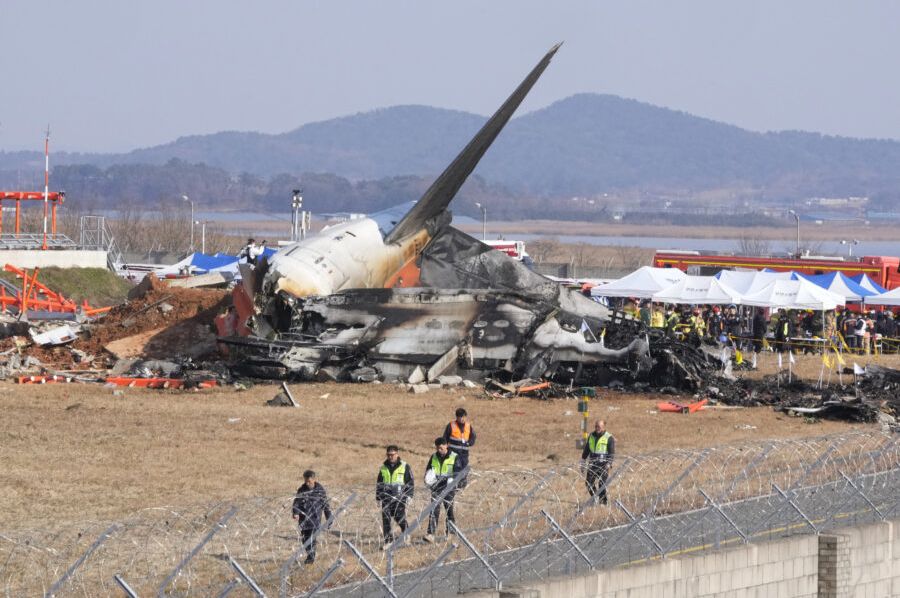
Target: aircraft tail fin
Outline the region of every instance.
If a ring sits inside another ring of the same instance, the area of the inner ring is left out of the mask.
[[[388,234],[385,239],[386,243],[396,242],[420,230],[426,222],[444,211],[460,188],[541,75],[562,43],[552,47],[504,103],[485,124],[453,161],[434,182],[416,204]]]

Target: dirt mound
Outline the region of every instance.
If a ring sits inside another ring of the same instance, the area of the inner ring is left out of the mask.
[[[228,291],[217,289],[190,289],[172,288],[151,276],[149,287],[144,294],[112,309],[105,317],[86,328],[86,334],[71,346],[88,354],[100,355],[110,343],[134,337],[154,353],[151,357],[187,355],[196,356],[195,346],[203,332],[213,333],[213,319],[231,303]]]

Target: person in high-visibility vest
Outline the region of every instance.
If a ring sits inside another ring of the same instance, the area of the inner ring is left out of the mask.
[[[603,504],[607,504],[607,492],[606,485],[608,478],[610,466],[614,458],[615,450],[615,439],[606,429],[605,420],[597,420],[595,424],[594,431],[589,435],[582,452],[583,469],[586,477],[586,483],[589,493],[593,500]]]
[[[444,431],[443,436],[448,442],[449,449],[457,454],[457,459],[460,464],[460,469],[465,469],[469,464],[470,448],[475,445],[476,437],[474,429],[468,419],[467,411],[463,408],[458,408],[455,412],[456,419],[447,425]],[[460,480],[457,487],[461,489],[465,487],[467,483],[467,479]]]
[[[382,525],[385,547],[393,543],[392,520],[398,524],[402,533],[407,529],[406,510],[406,505],[413,496],[414,490],[414,481],[411,467],[404,461],[400,459],[399,448],[395,445],[391,445],[386,448],[386,458],[379,470],[376,480],[376,499],[381,507]]]
[[[436,451],[429,459],[426,466],[425,479],[431,490],[433,501],[437,499],[460,472],[462,468],[459,463],[457,453],[449,450],[448,442],[442,436],[434,440]],[[444,496],[431,512],[427,530],[424,540],[430,543],[435,541],[434,534],[437,526],[442,505],[446,511],[447,533],[450,534],[449,522],[455,522],[454,504],[455,488]]]

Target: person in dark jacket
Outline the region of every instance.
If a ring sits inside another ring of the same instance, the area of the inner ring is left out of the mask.
[[[476,443],[476,435],[474,429],[468,419],[467,411],[463,408],[458,408],[455,412],[455,420],[451,421],[446,427],[443,434],[443,438],[448,442],[449,449],[457,454],[457,460],[460,465],[460,469],[465,469],[469,464],[470,448]],[[465,478],[459,481],[457,488],[461,489],[466,486],[467,481]]]
[[[307,557],[304,563],[309,564],[315,562],[316,538],[322,522],[322,515],[324,514],[326,521],[331,519],[332,513],[328,503],[328,498],[325,488],[317,482],[316,473],[310,469],[303,473],[304,483],[298,489],[292,507],[293,518],[298,522],[302,544],[306,551]]]
[[[753,349],[754,353],[758,353],[762,351],[764,339],[765,339],[768,328],[768,322],[765,316],[765,312],[764,308],[757,308],[752,320],[752,326]]]
[[[592,499],[603,504],[607,504],[606,484],[608,479],[609,469],[615,454],[615,439],[606,429],[605,421],[599,419],[595,424],[594,431],[589,435],[582,452],[583,469],[586,476],[586,484],[590,495]]]
[[[398,524],[402,533],[407,529],[406,507],[414,492],[414,482],[411,467],[399,458],[399,448],[395,445],[391,445],[386,448],[386,459],[380,467],[376,480],[376,499],[381,507],[382,525],[385,548],[395,540],[392,533],[392,520]]]
[[[426,484],[431,486],[432,502],[441,495],[462,469],[459,462],[457,453],[449,450],[448,441],[442,437],[438,437],[435,441],[436,450],[427,463],[425,473]],[[438,522],[442,505],[446,511],[447,532],[450,533],[449,522],[455,522],[454,504],[455,489],[447,493],[439,504],[435,506],[429,517],[427,532],[423,539],[427,542],[434,542],[434,535]]]

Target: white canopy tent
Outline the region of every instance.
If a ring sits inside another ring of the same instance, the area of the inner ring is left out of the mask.
[[[727,286],[742,295],[752,294],[762,289],[771,283],[777,280],[791,280],[793,272],[734,271],[732,270],[723,270],[714,276]]]
[[[899,287],[879,295],[871,296],[865,298],[865,305],[900,306],[900,287]]]
[[[655,302],[678,304],[738,304],[742,295],[713,276],[695,276],[687,275],[682,280],[667,288],[654,294],[651,299]]]
[[[595,286],[591,290],[591,296],[622,297],[633,297],[645,299],[651,298],[654,294],[673,285],[687,276],[684,272],[675,268],[656,268],[645,266],[618,280],[602,285]]]
[[[841,296],[826,290],[804,279],[792,280],[779,279],[771,282],[760,290],[744,296],[740,302],[744,305],[770,308],[789,309],[811,309],[819,311],[833,309],[839,305],[845,305],[845,299]]]

